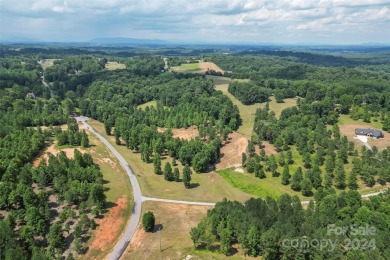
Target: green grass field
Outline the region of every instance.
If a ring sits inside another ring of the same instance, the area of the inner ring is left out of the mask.
[[[189,73],[191,73],[196,72],[200,70],[199,65],[199,63],[189,63],[185,64],[181,64],[180,66],[172,67],[172,70],[176,72]]]
[[[250,195],[242,191],[233,188],[218,174],[214,172],[199,174],[193,173],[192,178],[193,188],[186,190],[182,182],[169,182],[164,180],[163,176],[154,174],[153,163],[146,163],[141,160],[139,153],[134,153],[123,145],[116,145],[114,136],[107,136],[105,133],[103,124],[95,120],[90,119],[88,122],[111,143],[113,144],[131,166],[136,175],[141,187],[142,194],[146,196],[170,199],[196,201],[216,202],[221,200],[225,197],[232,200],[244,201],[251,197]],[[162,169],[167,161],[172,162],[171,158],[168,157],[162,160]],[[182,166],[179,164],[180,173],[182,173]]]
[[[341,114],[339,118],[339,124],[359,124],[364,125],[368,127],[373,127],[378,129],[382,129],[383,125],[380,121],[381,120],[376,119],[377,121],[374,120],[374,118],[372,118],[370,123],[365,123],[362,119],[358,120],[351,119],[349,115],[345,115]]]
[[[252,174],[246,173],[240,173],[235,171],[231,169],[225,169],[218,172],[224,179],[234,187],[239,189],[254,196],[262,198],[269,196],[276,199],[285,193],[292,195],[296,195],[302,200],[308,200],[312,197],[304,197],[300,192],[296,192],[291,189],[289,185],[282,185],[280,182],[280,177],[272,177],[270,173],[266,172],[267,178],[261,179],[256,177]]]
[[[217,84],[216,87],[217,90],[221,90],[225,95],[229,97],[232,101],[239,109],[242,120],[242,124],[239,128],[237,132],[242,134],[250,138],[253,128],[255,117],[255,113],[257,108],[264,108],[267,103],[258,103],[251,105],[244,105],[231,94],[228,91],[228,84]],[[296,105],[296,98],[285,99],[285,103],[277,103],[274,98],[275,97],[270,97],[271,102],[270,100],[269,104],[270,110],[274,111],[277,117],[279,117],[283,109]],[[221,79],[217,79],[218,81],[221,81]]]

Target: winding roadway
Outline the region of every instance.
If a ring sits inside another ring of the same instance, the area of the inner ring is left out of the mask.
[[[81,116],[76,118],[77,121],[82,123],[85,127],[99,138],[109,149],[117,158],[129,177],[132,185],[134,201],[134,205],[132,213],[130,220],[127,225],[126,229],[122,236],[115,246],[113,250],[107,258],[107,259],[112,260],[117,260],[120,258],[133,237],[137,228],[140,219],[142,202],[147,201],[155,201],[171,203],[182,204],[194,205],[209,206],[214,206],[216,203],[202,202],[198,202],[166,199],[146,197],[142,196],[141,190],[137,179],[135,175],[130,166],[124,158],[115,148],[110,142],[95,130],[92,126],[87,123],[88,117]],[[365,198],[378,195],[385,191],[380,191],[378,192],[362,195],[362,198]],[[301,201],[302,204],[307,204],[311,201]]]

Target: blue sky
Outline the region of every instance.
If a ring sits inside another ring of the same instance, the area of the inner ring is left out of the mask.
[[[314,43],[337,44],[390,43],[390,0],[231,0],[227,1],[217,0],[154,0],[53,0],[0,0],[0,36],[2,40],[20,38],[48,41],[64,41],[68,42],[85,41],[101,37],[122,37],[160,39],[171,41],[200,42],[218,42],[235,43],[240,42],[263,43]]]

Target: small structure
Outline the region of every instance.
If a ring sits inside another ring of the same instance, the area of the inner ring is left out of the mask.
[[[362,128],[356,128],[355,130],[355,134],[358,135],[364,135],[368,137],[377,138],[375,139],[381,138],[385,137],[384,136],[383,132],[380,130],[373,129],[369,128],[366,129]]]
[[[26,97],[33,99],[37,98],[36,97],[34,93],[32,92],[28,93],[27,93]]]

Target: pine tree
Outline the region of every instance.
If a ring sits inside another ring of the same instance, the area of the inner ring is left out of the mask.
[[[333,185],[333,177],[331,173],[326,173],[325,178],[325,188],[331,188]]]
[[[245,167],[245,162],[246,164],[247,157],[246,153],[242,153],[242,166]]]
[[[281,178],[281,183],[284,185],[288,185],[290,181],[289,166],[288,164],[285,164],[283,170]]]
[[[292,151],[290,150],[288,150],[287,153],[287,163],[291,165],[292,164],[294,163]]]
[[[164,175],[164,179],[168,181],[172,181],[173,180],[173,176],[171,164],[169,162],[165,162],[167,163],[165,164],[163,173]]]
[[[353,190],[357,190],[358,188],[357,179],[357,175],[353,170],[349,176],[348,181],[348,185],[349,189]]]
[[[183,170],[183,182],[186,189],[190,188],[191,176],[191,170],[188,165],[185,165],[185,166]]]
[[[248,141],[247,151],[250,157],[253,157],[255,153],[255,146],[252,141]]]
[[[255,177],[259,177],[260,171],[260,166],[257,162],[255,165],[254,172]]]
[[[284,152],[281,152],[279,158],[279,160],[278,161],[280,166],[283,167],[285,164],[285,157]]]
[[[180,178],[180,173],[178,168],[175,168],[174,170],[173,177],[175,182],[179,182]]]
[[[255,169],[256,162],[255,162],[254,158],[250,157],[251,158],[248,158],[246,162],[246,166],[248,173],[253,173]]]
[[[307,196],[311,196],[312,194],[312,184],[310,180],[306,178],[304,180],[303,178],[301,185],[302,195]]]
[[[266,176],[265,172],[263,168],[261,168],[259,172],[259,176],[257,176],[261,179],[266,178]]]
[[[162,173],[161,166],[161,159],[159,154],[155,153],[153,159],[154,169],[154,173],[156,174],[160,174]]]
[[[291,188],[296,191],[300,191],[301,189],[301,184],[303,175],[302,172],[302,168],[299,166],[294,174],[293,173],[291,184]]]
[[[317,189],[322,186],[322,182],[321,171],[318,165],[314,165],[313,169],[312,170],[312,175],[311,180],[314,188]]]
[[[337,163],[335,173],[335,187],[337,187],[339,189],[344,189],[346,186],[346,176],[344,168],[344,164],[343,164],[342,160],[338,160]]]

